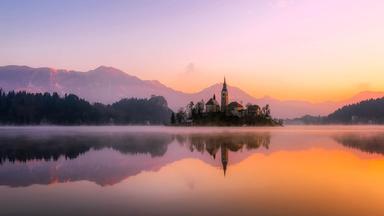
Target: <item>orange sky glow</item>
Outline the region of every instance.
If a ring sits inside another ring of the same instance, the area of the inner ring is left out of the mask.
[[[172,88],[186,92],[196,92],[213,84],[221,82],[225,75],[230,85],[239,87],[255,97],[269,96],[280,99],[298,99],[314,102],[343,100],[361,91],[384,91],[384,28],[382,28],[384,17],[384,2],[377,0],[306,1],[302,0],[228,1],[187,1],[183,2],[171,1],[150,4],[124,1],[107,4],[98,1],[91,7],[83,2],[67,1],[61,5],[49,4],[42,6],[31,5],[27,7],[20,7],[13,3],[5,4],[0,11],[4,19],[0,19],[0,27],[5,30],[0,36],[0,65],[27,65],[33,67],[49,67],[85,71],[104,65],[115,67],[143,79],[158,80]],[[82,13],[86,8],[87,14]]]

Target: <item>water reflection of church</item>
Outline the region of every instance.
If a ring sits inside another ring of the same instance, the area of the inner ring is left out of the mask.
[[[270,135],[267,133],[251,133],[247,134],[241,133],[238,134],[226,134],[228,135],[220,134],[192,134],[184,138],[188,140],[178,140],[184,143],[188,143],[190,151],[197,151],[202,153],[207,152],[216,160],[216,155],[220,154],[221,158],[221,165],[225,176],[229,162],[229,152],[237,152],[244,149],[247,150],[257,149],[261,147],[268,149],[270,142]]]

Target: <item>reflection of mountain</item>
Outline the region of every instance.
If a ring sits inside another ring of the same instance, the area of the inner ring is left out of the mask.
[[[344,146],[357,149],[364,152],[384,154],[384,134],[370,135],[348,134],[342,134],[344,135],[339,135],[334,137],[335,140],[340,143]]]
[[[216,161],[212,160],[220,150],[222,165],[225,171],[229,161],[228,152],[236,152],[240,150],[247,150],[256,149],[262,146],[268,148],[270,140],[269,135],[256,133],[251,134],[195,134],[173,135],[165,133],[112,133],[90,134],[78,133],[80,134],[39,136],[34,135],[12,136],[4,135],[0,137],[0,185],[16,186],[27,186],[33,184],[49,184],[55,182],[61,182],[85,180],[94,182],[100,185],[108,185],[115,184],[126,178],[147,170],[156,170],[167,164],[189,157],[196,157],[210,164]],[[234,155],[232,163],[244,159],[248,154],[242,151]],[[181,145],[169,145],[173,140]],[[209,155],[201,154],[207,151]]]

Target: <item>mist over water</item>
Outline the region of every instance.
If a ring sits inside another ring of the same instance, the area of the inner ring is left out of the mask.
[[[101,126],[99,127],[0,127],[0,215],[149,215],[221,215],[225,214],[244,215],[384,215],[384,208],[381,203],[384,198],[384,189],[380,186],[384,179],[384,126],[296,126],[265,128],[251,128],[203,127],[199,128],[165,127]]]

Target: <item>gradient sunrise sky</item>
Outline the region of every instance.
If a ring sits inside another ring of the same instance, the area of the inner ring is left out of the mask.
[[[55,68],[88,71],[100,65],[112,66],[143,79],[156,79],[173,88],[187,92],[193,92],[222,81],[224,74],[230,84],[241,88],[257,98],[267,95],[281,99],[301,99],[315,102],[343,99],[365,90],[384,91],[384,1],[374,0],[223,0],[139,0],[135,1],[73,0],[30,0],[24,1],[0,0],[0,65],[26,65],[34,67],[46,66]]]

